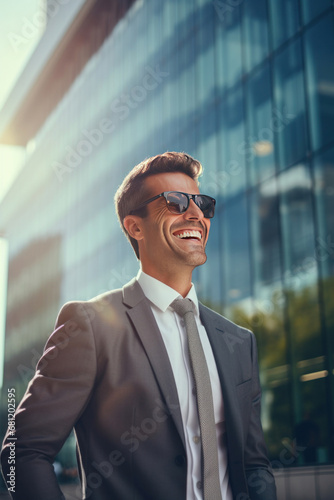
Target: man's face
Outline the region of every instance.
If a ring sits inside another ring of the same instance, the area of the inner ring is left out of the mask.
[[[189,206],[186,212],[182,214],[174,214],[169,211],[164,198],[161,197],[147,205],[147,216],[140,219],[141,237],[138,241],[140,254],[140,258],[143,270],[149,274],[154,275],[167,273],[184,272],[186,267],[188,271],[202,264],[206,261],[205,247],[207,242],[210,226],[210,219],[206,219],[193,200],[190,200]],[[179,191],[191,194],[199,194],[199,190],[196,182],[185,174],[177,172],[157,174],[146,179],[145,186],[148,193],[147,199],[166,191]],[[196,231],[187,236],[185,232]]]

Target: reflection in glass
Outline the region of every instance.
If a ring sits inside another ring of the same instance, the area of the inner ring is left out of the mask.
[[[227,198],[232,197],[244,190],[246,185],[246,164],[244,151],[242,147],[244,136],[244,107],[243,96],[241,87],[237,87],[226,95],[219,104],[218,111],[218,120],[217,141],[219,164],[219,168],[216,183],[217,188],[220,194]]]
[[[328,62],[333,60],[334,46],[334,32],[333,27],[334,19],[334,15],[331,14],[309,29],[305,34],[306,54],[307,85],[310,114],[311,137],[313,150],[317,150],[333,141],[334,117],[334,64]]]
[[[316,211],[318,227],[318,233],[316,249],[316,257],[321,267],[323,278],[334,276],[334,150],[333,148],[323,154],[318,156],[314,160],[315,193],[316,201]]]
[[[269,66],[267,64],[264,68],[256,72],[249,80],[246,87],[247,119],[247,127],[246,140],[239,146],[239,151],[243,153],[250,166],[250,175],[251,183],[255,184],[271,176],[275,173],[275,167],[273,150],[274,132],[274,116],[272,110],[271,92]]]
[[[296,33],[299,27],[299,11],[298,0],[286,0],[284,1],[270,0],[269,4],[270,22],[270,30],[273,41],[273,48],[275,49]]]
[[[284,256],[284,270],[286,274],[290,273],[294,274],[308,264],[308,258],[314,257],[314,227],[311,197],[311,179],[309,169],[307,166],[300,164],[281,173],[278,178],[280,195],[281,199],[280,209],[282,229]]]
[[[281,170],[305,157],[307,151],[306,132],[305,101],[304,82],[302,62],[301,42],[299,40],[290,45],[274,59],[274,81],[275,113],[276,117],[274,128],[278,154],[278,162]]]
[[[321,271],[321,285],[323,316],[323,339],[327,356],[327,364],[324,368],[328,370],[328,386],[330,397],[328,398],[331,412],[334,415],[334,340],[333,336],[334,328],[334,303],[333,299],[334,295],[334,149],[332,149],[314,159],[315,196],[316,198],[316,210],[318,234],[316,240],[316,248],[315,255]],[[330,452],[330,457],[334,458],[334,442]]]
[[[274,178],[262,184],[252,192],[250,205],[251,215],[251,230],[253,262],[254,288],[257,295],[266,287],[280,280],[281,276],[280,237],[280,232],[278,214],[278,201],[277,194],[276,179]]]
[[[301,4],[303,16],[303,19],[305,24],[309,22],[314,18],[320,14],[331,6],[331,0],[301,0]]]
[[[246,197],[240,197],[231,203],[225,203],[221,219],[222,256],[223,262],[223,269],[222,273],[224,285],[224,304],[232,304],[250,296],[250,273],[249,250],[249,235]]]
[[[266,0],[254,0],[250,1],[244,2],[243,7],[243,16],[244,14],[243,22],[244,44],[246,63],[246,71],[250,71],[255,66],[263,60],[267,55],[269,50],[268,29],[268,21],[267,4]]]
[[[215,85],[214,46],[214,40],[213,17],[214,13],[213,9],[210,9],[210,15],[203,19],[202,23],[195,33],[196,33],[195,43],[196,63],[195,70],[197,103],[201,103],[204,107],[208,101],[212,100],[214,96],[213,94]]]
[[[215,45],[214,43],[216,72],[215,79],[217,87],[221,93],[226,89],[239,82],[242,74],[242,48],[241,37],[240,14],[240,8],[235,8],[224,13],[224,18],[223,22],[215,22]]]

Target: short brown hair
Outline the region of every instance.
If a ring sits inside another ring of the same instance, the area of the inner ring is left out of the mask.
[[[201,163],[185,153],[171,152],[165,152],[165,153],[149,158],[140,163],[133,168],[125,178],[117,190],[115,196],[115,202],[116,212],[121,226],[132,246],[138,259],[139,259],[139,253],[138,242],[129,235],[124,226],[124,218],[128,215],[147,198],[148,194],[145,190],[143,181],[148,177],[161,173],[178,172],[186,174],[198,183],[198,179],[202,172],[202,167]],[[146,217],[146,206],[144,209],[137,214],[143,217]]]

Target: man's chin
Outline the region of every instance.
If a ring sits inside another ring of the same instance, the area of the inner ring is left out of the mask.
[[[187,259],[186,260],[188,265],[192,265],[193,267],[197,267],[202,265],[206,262],[207,258],[207,255],[204,253],[192,252],[187,255]]]

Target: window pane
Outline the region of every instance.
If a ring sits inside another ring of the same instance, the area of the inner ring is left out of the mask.
[[[318,272],[315,256],[315,237],[311,190],[312,184],[309,169],[305,166],[299,165],[281,173],[279,180],[281,199],[280,211],[282,228],[285,296],[290,357],[290,370],[293,396],[292,400],[295,423],[294,437],[297,441],[297,446],[306,448],[298,453],[298,463],[303,464],[326,461],[328,457],[328,451],[324,445],[328,440],[328,417],[324,412],[327,402],[326,383],[323,379],[329,375],[326,371],[327,364],[322,335]],[[313,449],[309,440],[310,429],[316,430]]]
[[[262,61],[267,55],[269,51],[268,32],[267,5],[266,0],[253,0],[244,2],[243,7],[243,23],[244,43],[246,62],[246,71],[250,71],[253,67]]]
[[[250,166],[250,175],[251,183],[255,184],[271,176],[275,173],[275,168],[273,148],[274,133],[271,94],[269,68],[266,64],[265,68],[255,73],[250,79],[246,87],[247,109],[247,127],[246,140],[239,149],[243,151]]]
[[[248,221],[246,197],[235,199],[233,203],[227,203],[224,207],[221,222],[221,226],[223,269],[222,274],[224,281],[224,303],[227,305],[234,304],[250,295],[250,273],[249,250]]]
[[[332,0],[301,0],[301,4],[303,15],[304,24],[305,23],[307,23],[320,14],[326,9],[330,7],[332,2],[330,1]]]
[[[241,86],[227,95],[220,103],[218,109],[218,125],[217,140],[219,164],[219,168],[215,182],[215,188],[218,193],[226,198],[234,196],[242,191],[246,186],[246,169],[245,154],[243,154],[243,149],[240,153],[240,145],[244,140],[245,135],[244,124],[244,109],[243,96]]]
[[[324,326],[324,335],[325,351],[328,357],[326,368],[328,372],[331,407],[332,415],[334,412],[334,340],[333,336],[334,326],[334,309],[333,305],[334,289],[334,149],[332,149],[315,159],[314,167],[316,206],[316,210],[318,226],[318,234],[316,242],[316,251],[315,255],[321,269],[321,286],[323,302]]]
[[[308,87],[308,95],[310,112],[311,136],[313,149],[317,149],[333,141],[334,117],[334,64],[329,61],[333,61],[334,47],[334,32],[333,27],[334,19],[334,15],[330,15],[317,24],[308,31],[305,36],[306,50],[306,64]]]
[[[296,445],[300,448],[298,455],[298,465],[304,465],[327,462],[329,457],[330,438],[329,437],[329,423],[327,407],[327,402],[326,377],[322,377],[317,379],[308,380],[308,374],[304,375],[299,375],[298,380],[301,404],[299,411],[296,412],[297,420],[295,430]],[[306,369],[300,369],[300,373]],[[309,367],[306,371],[310,371]]]
[[[263,183],[252,193],[250,206],[251,214],[251,233],[252,237],[254,288],[256,296],[260,295],[262,290],[268,298],[268,292],[267,288],[281,280],[280,236],[278,209],[278,199],[276,181],[275,177]]]
[[[279,167],[283,169],[292,164],[305,157],[307,151],[306,134],[305,99],[302,62],[301,43],[298,41],[288,46],[283,52],[278,55],[274,61],[274,84],[275,106],[274,112],[275,118],[274,127],[276,143],[278,148],[278,159]]]
[[[216,18],[215,27],[215,55],[216,73],[215,77],[216,85],[220,93],[240,80],[242,73],[242,50],[240,20],[240,7],[224,12],[224,18]]]
[[[311,196],[310,192],[311,188],[311,179],[309,169],[303,165],[298,165],[287,170],[279,175],[279,186],[281,198],[280,213],[281,211],[284,251],[284,257],[285,271],[290,272],[297,270],[304,264],[304,259],[314,256],[314,225],[312,211]]]
[[[270,25],[273,42],[273,47],[276,48],[296,33],[299,27],[299,19],[298,0],[286,0],[284,1],[270,0],[269,4],[270,18],[271,23]]]
[[[210,15],[201,20],[202,23],[199,27],[196,33],[196,46],[195,50],[196,56],[196,80],[197,102],[200,105],[205,108],[208,102],[214,99],[215,74],[214,55],[214,32],[213,25],[214,21],[213,17],[214,13],[213,9],[210,9]]]
[[[317,284],[318,278],[316,262],[314,258],[315,252],[315,239],[311,192],[311,179],[309,169],[301,164],[282,173],[279,177],[279,185],[281,197],[280,209],[282,230],[283,247],[284,278],[287,297],[288,314],[291,330],[291,334],[296,351],[295,355],[297,361],[323,355],[320,331],[318,292]]]
[[[320,263],[324,278],[334,277],[334,147],[322,155],[315,158],[314,165],[315,185],[316,207],[318,226],[318,233],[316,252],[316,257]]]

